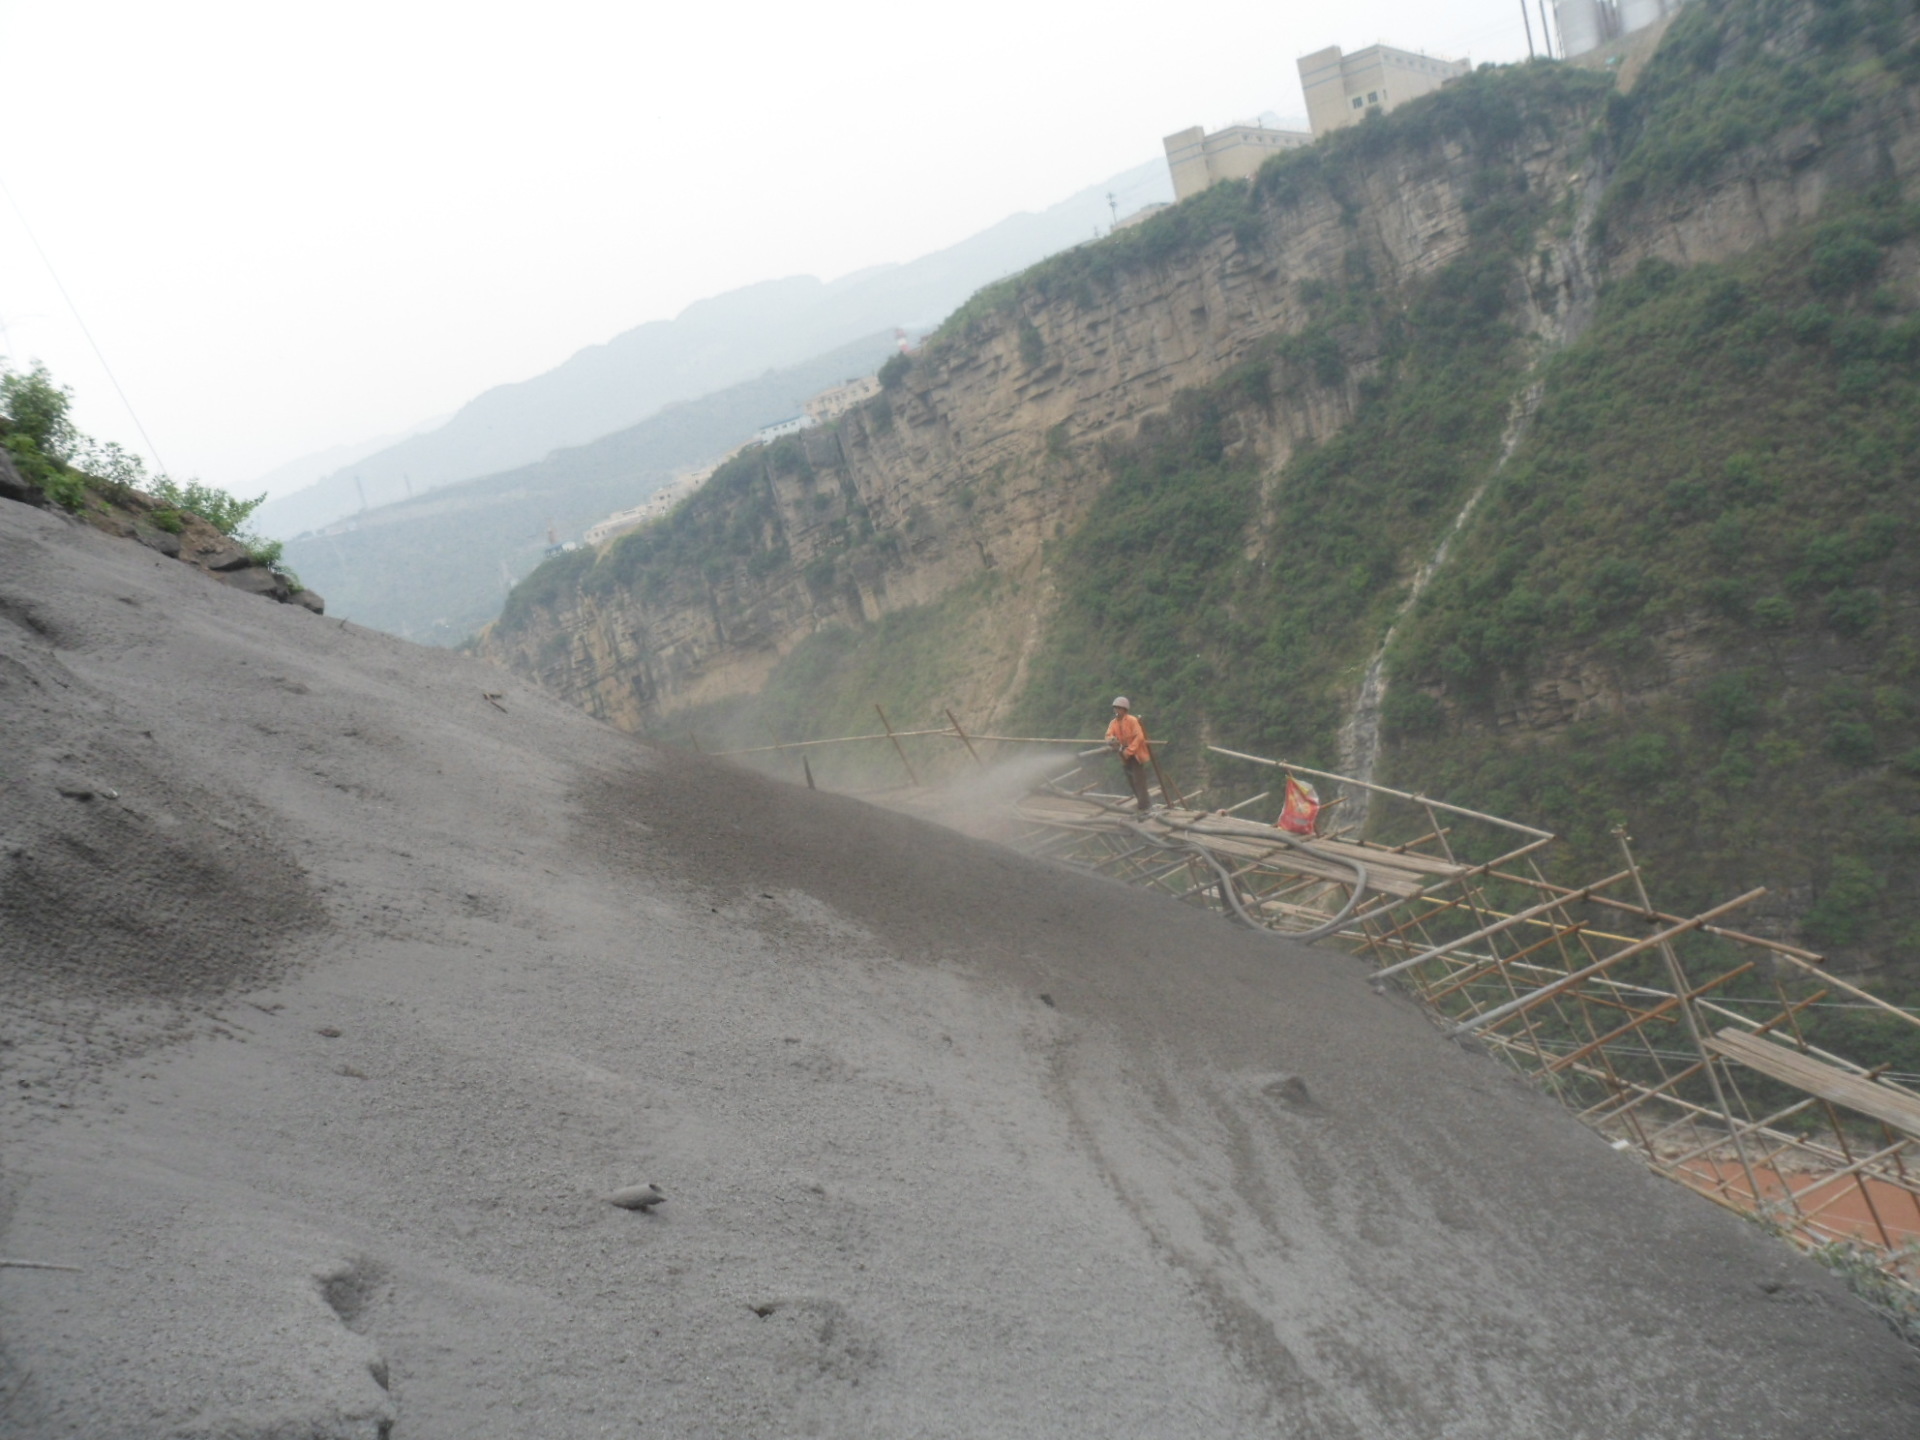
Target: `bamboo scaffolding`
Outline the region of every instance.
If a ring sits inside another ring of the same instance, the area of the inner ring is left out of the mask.
[[[1289,773],[1307,775],[1363,789],[1377,795],[1425,804],[1444,811],[1541,838],[1552,839],[1552,833],[1498,817],[1375,784],[1281,760],[1269,759],[1210,745],[1209,750],[1227,757],[1280,769]]]
[[[1881,1077],[1884,1069],[1827,1051],[1802,1034],[1801,1016],[1830,993],[1919,1026],[1920,1016],[1829,974],[1819,953],[1720,923],[1767,892],[1758,888],[1689,916],[1655,907],[1626,836],[1618,836],[1626,869],[1587,884],[1558,884],[1540,871],[1540,852],[1556,843],[1551,832],[1443,801],[1305,766],[1209,745],[1208,753],[1334,784],[1371,798],[1365,821],[1341,835],[1290,836],[1243,814],[1269,792],[1208,812],[1183,803],[1142,815],[1127,796],[1063,789],[1075,769],[1012,805],[1005,840],[1023,851],[1094,871],[1280,934],[1318,933],[1367,961],[1372,983],[1404,985],[1437,1019],[1549,1090],[1571,1113],[1657,1172],[1730,1209],[1759,1216],[1799,1245],[1856,1244],[1899,1284],[1920,1283],[1905,1250],[1920,1229],[1920,1094]],[[979,742],[1099,746],[1099,741],[971,735],[950,711],[943,729],[891,733],[777,747],[889,740],[906,763],[902,740],[930,736],[960,743],[979,762]],[[1676,943],[1697,932],[1731,944],[1732,953],[1684,954]],[[1772,982],[1770,999],[1741,993],[1759,973]],[[1615,934],[1609,916],[1638,922],[1652,933]],[[1161,774],[1162,798],[1179,800],[1176,777]],[[1787,980],[1818,982],[1810,995],[1790,995]],[[1628,880],[1631,893],[1606,894]]]

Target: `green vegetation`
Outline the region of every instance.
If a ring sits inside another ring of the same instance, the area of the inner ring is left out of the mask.
[[[70,420],[71,388],[56,384],[45,366],[37,363],[28,373],[0,369],[0,404],[10,428],[10,439],[28,441],[37,453],[53,461],[62,461],[71,454],[79,438]]]
[[[1887,1265],[1868,1247],[1845,1241],[1834,1241],[1810,1251],[1813,1259],[1843,1280],[1854,1295],[1866,1303],[1905,1341],[1920,1349],[1920,1294],[1892,1278]],[[1900,1254],[1908,1274],[1920,1259],[1920,1246],[1908,1243]]]
[[[752,447],[722,465],[698,492],[659,520],[617,538],[603,553],[586,547],[547,558],[509,594],[498,623],[501,633],[514,633],[532,622],[537,611],[569,603],[578,595],[631,591],[656,602],[675,584],[696,576],[711,585],[740,569],[762,579],[790,559],[774,498],[773,473],[812,475],[804,446],[792,436],[771,447]]]
[[[808,588],[820,598],[859,575],[873,573],[898,553],[900,537],[877,535],[870,515],[838,470],[818,469],[802,436],[788,436],[769,446],[752,446],[718,468],[705,485],[662,518],[617,538],[603,551],[579,550],[548,558],[510,593],[498,623],[501,634],[512,634],[533,623],[537,614],[571,602],[576,597],[632,593],[656,604],[680,585],[703,585],[711,598],[735,579],[762,581],[792,564],[792,531],[809,529],[816,552],[801,573]],[[783,511],[778,488],[797,486],[804,496],[794,515]]]
[[[1920,49],[1901,32],[1912,11],[1905,0],[1716,0],[1699,0],[1682,10],[1632,94],[1613,99],[1605,128],[1618,160],[1614,181],[1602,207],[1603,224],[1643,199],[1709,178],[1732,155],[1799,125],[1831,125],[1845,120],[1860,100],[1883,92],[1920,72]]]
[[[802,739],[878,733],[881,727],[873,706],[881,705],[897,731],[944,726],[946,707],[963,707],[970,677],[1011,675],[1012,656],[995,651],[994,639],[1009,612],[1028,600],[1017,583],[989,570],[930,604],[892,612],[871,625],[831,624],[801,642],[776,668],[768,684],[754,697],[680,711],[654,729],[655,738],[709,749],[759,746]],[[830,747],[808,752],[811,769],[820,784],[857,788],[898,784],[902,777],[897,757],[884,742],[862,747]],[[908,739],[902,743],[924,778],[968,763],[964,752],[950,740]],[[774,772],[797,779],[803,774],[797,754],[762,759]]]
[[[38,487],[50,499],[68,509],[77,511],[85,501],[85,480],[66,463],[80,439],[69,418],[72,389],[55,384],[45,366],[38,364],[25,374],[0,366],[0,442],[24,479]]]
[[[102,502],[125,506],[135,491],[145,491],[162,503],[148,518],[158,529],[179,534],[184,512],[195,515],[244,546],[258,565],[278,568],[283,545],[242,530],[246,518],[267,498],[264,494],[248,502],[193,479],[181,486],[164,475],[148,479],[142,459],[115,443],[96,441],[76,430],[71,421],[72,388],[56,384],[44,365],[37,364],[25,374],[0,367],[0,442],[25,478],[61,507],[78,513]],[[279,570],[296,591],[302,587],[291,571]]]
[[[1457,142],[1484,156],[1503,185],[1513,181],[1512,147],[1529,137],[1548,138],[1603,104],[1613,88],[1610,78],[1591,72],[1544,62],[1518,66],[1486,67],[1447,88],[1401,107],[1391,116],[1337,132],[1309,147],[1277,153],[1253,180],[1222,183],[1133,227],[1056,256],[1018,275],[983,288],[944,322],[928,343],[929,350],[978,334],[983,323],[1033,304],[1066,299],[1090,309],[1125,276],[1199,258],[1210,245],[1229,241],[1240,250],[1258,252],[1268,243],[1281,214],[1304,199],[1329,194],[1351,210],[1369,164],[1391,153]]]
[[[1113,478],[1060,557],[1062,604],[1031,670],[1015,723],[1022,733],[1078,734],[1105,717],[1105,701],[1116,692],[1134,695],[1157,729],[1192,741],[1217,686],[1230,637],[1217,632],[1220,609],[1242,576],[1235,561],[1257,500],[1257,479],[1250,461],[1225,458],[1223,432],[1229,413],[1218,396],[1188,394],[1113,465]]]
[[[782,741],[817,736],[868,732],[876,727],[875,702],[885,705],[899,728],[919,728],[933,721],[953,699],[956,671],[963,669],[970,640],[983,608],[993,603],[1002,581],[989,571],[932,604],[892,613],[862,630],[836,625],[816,633],[793,651],[757,700],[764,732]]]
[[[1907,599],[1919,588],[1920,310],[1876,286],[1890,255],[1920,234],[1920,211],[1878,193],[1800,235],[1732,263],[1682,270],[1648,261],[1610,289],[1592,330],[1550,366],[1536,422],[1394,648],[1389,737],[1395,775],[1557,828],[1572,841],[1571,869],[1606,864],[1611,823],[1631,822],[1670,907],[1689,908],[1763,878],[1797,891],[1811,943],[1920,960],[1920,775],[1901,761],[1920,747],[1920,622]],[[1502,720],[1561,683],[1578,684],[1581,700],[1565,726],[1519,740]]]
[[[540,610],[550,611],[572,601],[578,594],[579,581],[595,563],[596,552],[585,547],[546,558],[509,593],[497,625],[502,632],[513,632],[525,628]]]
[[[1491,470],[1521,360],[1509,316],[1515,257],[1528,251],[1538,218],[1507,174],[1493,169],[1485,180],[1487,241],[1394,306],[1356,262],[1346,287],[1321,286],[1310,297],[1315,321],[1207,390],[1181,396],[1167,422],[1146,426],[1138,444],[1111,457],[1112,480],[1059,557],[1061,610],[1032,666],[1021,722],[1046,728],[1085,722],[1090,706],[1117,690],[1132,694],[1173,739],[1171,755],[1185,770],[1204,765],[1199,743],[1207,735],[1307,763],[1335,764],[1337,732],[1355,680],[1399,604],[1401,582],[1429,553],[1467,495]],[[1369,352],[1377,356],[1352,422],[1324,444],[1299,452],[1261,500],[1253,456],[1226,457],[1227,436],[1262,428],[1276,403],[1308,387],[1336,387]]]
[[[1106,697],[1126,691],[1171,745],[1176,778],[1241,785],[1200,748],[1209,739],[1330,766],[1362,676],[1425,562],[1474,494],[1480,502],[1388,654],[1384,778],[1561,831],[1563,873],[1587,878],[1617,868],[1614,825],[1630,824],[1664,909],[1691,910],[1763,882],[1774,890],[1757,918],[1850,958],[1895,961],[1895,997],[1920,980],[1920,305],[1920,212],[1890,191],[1848,196],[1838,169],[1820,221],[1725,264],[1621,268],[1581,340],[1531,374],[1518,323],[1545,238],[1571,235],[1573,201],[1539,191],[1522,162],[1538,137],[1577,134],[1614,181],[1600,208],[1616,241],[1679,191],[1716,178],[1740,148],[1776,142],[1797,156],[1920,76],[1911,5],[1874,0],[1699,0],[1682,13],[1632,96],[1613,97],[1607,76],[1550,64],[1489,71],[1324,142],[977,295],[910,365],[985,336],[1016,346],[1026,368],[1059,363],[1049,309],[1105,305],[1122,281],[1153,268],[1262,257],[1308,198],[1358,220],[1384,163],[1440,143],[1473,174],[1467,253],[1438,271],[1390,289],[1372,271],[1366,225],[1349,230],[1344,264],[1299,291],[1309,322],[1096,455],[1075,450],[1066,424],[1048,433],[1040,466],[1106,474],[1075,530],[1058,527],[1045,555],[1055,601],[1010,728],[1071,735],[1102,719]],[[992,514],[988,476],[880,537],[827,470],[815,476],[800,454],[761,456],[716,479],[713,496],[551,584],[632,586],[651,596],[698,583],[721,605],[731,579],[809,558],[797,579],[819,599],[936,529]],[[969,592],[869,627],[822,631],[778,668],[744,742],[860,729],[875,698],[917,725],[997,591]],[[1806,1019],[1815,1038],[1891,1054],[1871,1015],[1825,1008]],[[814,504],[841,530],[822,552],[790,526]],[[1300,438],[1301,416],[1348,410],[1317,446]],[[911,371],[904,360],[884,377],[896,393]],[[1277,474],[1262,456],[1293,447]]]
[[[195,514],[222,533],[230,536],[239,534],[245,521],[266,499],[265,493],[251,500],[241,500],[221,490],[191,480],[182,487],[163,475],[153,482],[150,492],[171,509]]]

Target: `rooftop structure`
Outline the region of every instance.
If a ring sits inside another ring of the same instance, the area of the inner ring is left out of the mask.
[[[1224,180],[1250,178],[1268,158],[1284,150],[1310,145],[1314,136],[1306,132],[1272,129],[1258,125],[1233,125],[1209,135],[1198,125],[1164,138],[1164,144],[1177,200],[1184,200]]]
[[[584,544],[595,546],[664,516],[685,497],[702,486],[720,466],[737,454],[745,446],[738,446],[719,459],[699,467],[678,472],[639,505],[617,512],[587,529],[584,535]]]
[[[1360,121],[1373,111],[1384,113],[1472,71],[1470,60],[1449,60],[1401,50],[1381,44],[1345,56],[1337,45],[1303,57],[1297,63],[1314,136],[1319,136]],[[1573,0],[1577,3],[1595,3],[1599,0]]]
[[[585,544],[597,545],[660,518],[707,481],[718,468],[746,448],[743,443],[712,463],[677,473],[639,505],[612,514],[585,530]],[[766,443],[813,428],[840,415],[881,389],[876,376],[856,377],[817,394],[805,402],[803,413],[760,427],[750,443]]]
[[[864,400],[879,393],[881,387],[877,376],[870,375],[853,379],[820,392],[805,402],[804,411],[816,424],[823,424],[836,418]]]
[[[818,422],[810,414],[803,413],[763,425],[755,432],[754,440],[764,444],[769,444],[776,440],[813,428]]]

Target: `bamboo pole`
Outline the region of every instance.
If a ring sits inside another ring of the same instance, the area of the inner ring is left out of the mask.
[[[1799,1191],[1794,1191],[1784,1174],[1779,1175],[1783,1188],[1793,1201],[1803,1220],[1810,1224],[1816,1223],[1825,1212],[1839,1202],[1845,1190],[1844,1186],[1835,1185],[1835,1192],[1810,1211],[1802,1202],[1801,1197],[1831,1183],[1868,1172],[1870,1168],[1888,1159],[1895,1157],[1913,1141],[1903,1139],[1822,1176]],[[1894,1184],[1881,1176],[1875,1175],[1884,1184]],[[1830,1230],[1838,1228],[1829,1224],[1823,1227]]]
[[[1688,1001],[1699,997],[1753,969],[1753,961],[1731,970],[1684,994],[1671,996],[1650,1010],[1640,1014],[1566,1055],[1558,1057],[1545,1068],[1549,1073],[1576,1064],[1590,1053],[1600,1049],[1629,1032],[1638,1029]]]
[[[952,725],[954,732],[962,742],[977,767],[984,768],[984,764],[951,708],[946,708],[945,713]]]
[[[1920,1015],[1893,1005],[1883,999],[1847,982],[1792,953],[1781,949],[1772,942],[1758,940],[1754,942],[1772,949],[1790,962],[1819,977],[1823,983],[1859,998],[1869,1001],[1873,1006],[1900,1017],[1911,1024],[1920,1025]]]
[[[1616,884],[1635,872],[1629,870],[1616,873],[1569,896],[1560,897],[1511,915],[1460,938],[1373,972],[1368,979],[1376,981],[1391,977],[1435,958],[1447,950],[1472,943],[1533,919],[1570,902],[1586,899],[1595,890]]]
[[[1456,1033],[1468,1033],[1480,1030],[1540,1003],[1624,960],[1645,952],[1680,935],[1700,928],[1711,920],[1760,898],[1769,892],[1766,887],[1757,887],[1742,895],[1607,956],[1556,981],[1486,1012],[1456,1027]]]
[[[1774,939],[1718,926],[1699,926],[1701,932],[1738,943],[1760,947],[1791,959],[1799,960],[1811,968],[1825,962],[1825,955]],[[1684,917],[1657,911],[1643,911],[1629,903],[1600,896],[1592,896],[1592,903],[1637,916],[1651,923],[1657,921],[1675,923]],[[1574,893],[1567,887],[1558,886],[1541,878],[1531,878],[1497,870],[1489,872],[1493,877],[1565,894]],[[1887,1007],[1919,1024],[1920,1016],[1892,1007]],[[1886,1002],[1868,995],[1864,997],[1884,1006]],[[1824,978],[1829,978],[1825,971],[1815,971]]]
[[[1177,802],[1183,809],[1187,807],[1185,799],[1171,783],[1165,774],[1160,764],[1154,745],[1150,741],[1147,746],[1150,763],[1159,782],[1163,804],[1169,799]]]
[[[777,751],[890,739],[895,737],[908,738],[937,735],[951,737],[951,731],[942,727],[934,729],[815,739],[745,748],[711,753],[717,758],[766,753]]]
[[[906,757],[905,751],[880,705],[876,703],[874,707],[885,728],[887,737],[891,742],[905,769],[912,785],[919,788],[920,782],[911,764]]]
[[[1520,966],[1519,962],[1536,951],[1559,942],[1567,931],[1578,930],[1583,922],[1577,922],[1563,930],[1557,930],[1510,956],[1493,956],[1489,961],[1468,968],[1468,973],[1462,978],[1455,978],[1460,972],[1448,977],[1448,983],[1422,991],[1423,997],[1428,1003],[1435,1003],[1496,971],[1512,972],[1516,968],[1535,974],[1553,974],[1551,967],[1537,964]]]
[[[1724,1117],[1730,1133],[1736,1156],[1754,1194],[1756,1206],[1761,1203],[1758,1182],[1738,1131],[1722,1085],[1716,1055],[1707,1048],[1702,1035],[1698,1017],[1689,994],[1690,983],[1670,942],[1663,939],[1658,946],[1677,994],[1682,997],[1680,1010],[1693,1045],[1706,1063],[1706,1074],[1716,1102]],[[1635,892],[1644,908],[1651,911],[1651,901],[1624,827],[1616,827],[1614,832],[1624,859],[1632,873]]]
[[[885,732],[872,734],[821,738],[766,746],[750,747],[710,753],[717,758],[763,753],[780,750],[877,741],[890,738]],[[972,734],[964,737],[967,741],[1039,745],[1104,746],[1104,740],[1087,738],[1012,736],[985,734]],[[893,732],[899,738],[943,737],[951,740],[964,738],[949,727]],[[1164,740],[1150,741],[1150,746],[1157,749],[1170,742]]]
[[[1783,1014],[1755,1032],[1762,1035],[1776,1024],[1785,1023],[1791,1027],[1795,1043],[1803,1053],[1810,1049],[1799,1022],[1799,1011],[1811,1005],[1811,1000],[1801,1005],[1794,1004],[1787,995],[1776,973],[1773,978],[1774,987],[1783,1007]],[[1856,1175],[1855,1179],[1863,1202],[1872,1216],[1889,1251],[1895,1248],[1887,1225],[1881,1216],[1863,1176]],[[1820,1097],[1830,1128],[1848,1161],[1853,1159],[1841,1117],[1833,1101]],[[1892,1128],[1882,1121],[1882,1133],[1890,1143],[1894,1138]],[[1920,1211],[1920,1194],[1910,1195]],[[1901,1170],[1902,1180],[1906,1178],[1903,1165]],[[1822,989],[1817,995],[1830,993]]]
[[[1509,820],[1368,782],[1279,760],[1269,759],[1210,745],[1208,749],[1225,756],[1341,783],[1351,784],[1378,794],[1430,806],[1469,818],[1483,821],[1544,839],[1555,838],[1552,833]]]
[[[1557,837],[1547,833],[1540,833],[1538,838],[1514,851],[1478,866],[1468,868],[1456,875],[1444,877],[1414,892],[1368,911],[1369,916],[1382,916],[1415,900],[1432,897],[1450,885],[1461,884],[1464,893],[1466,881],[1492,872],[1494,866],[1507,863],[1532,851],[1554,842]],[[1464,895],[1462,899],[1437,902],[1444,908],[1477,908]]]

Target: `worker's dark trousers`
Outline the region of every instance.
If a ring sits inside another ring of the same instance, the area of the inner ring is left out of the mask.
[[[1123,757],[1123,765],[1128,781],[1137,800],[1139,810],[1145,811],[1151,808],[1148,782],[1146,776],[1147,767],[1144,762]]]

